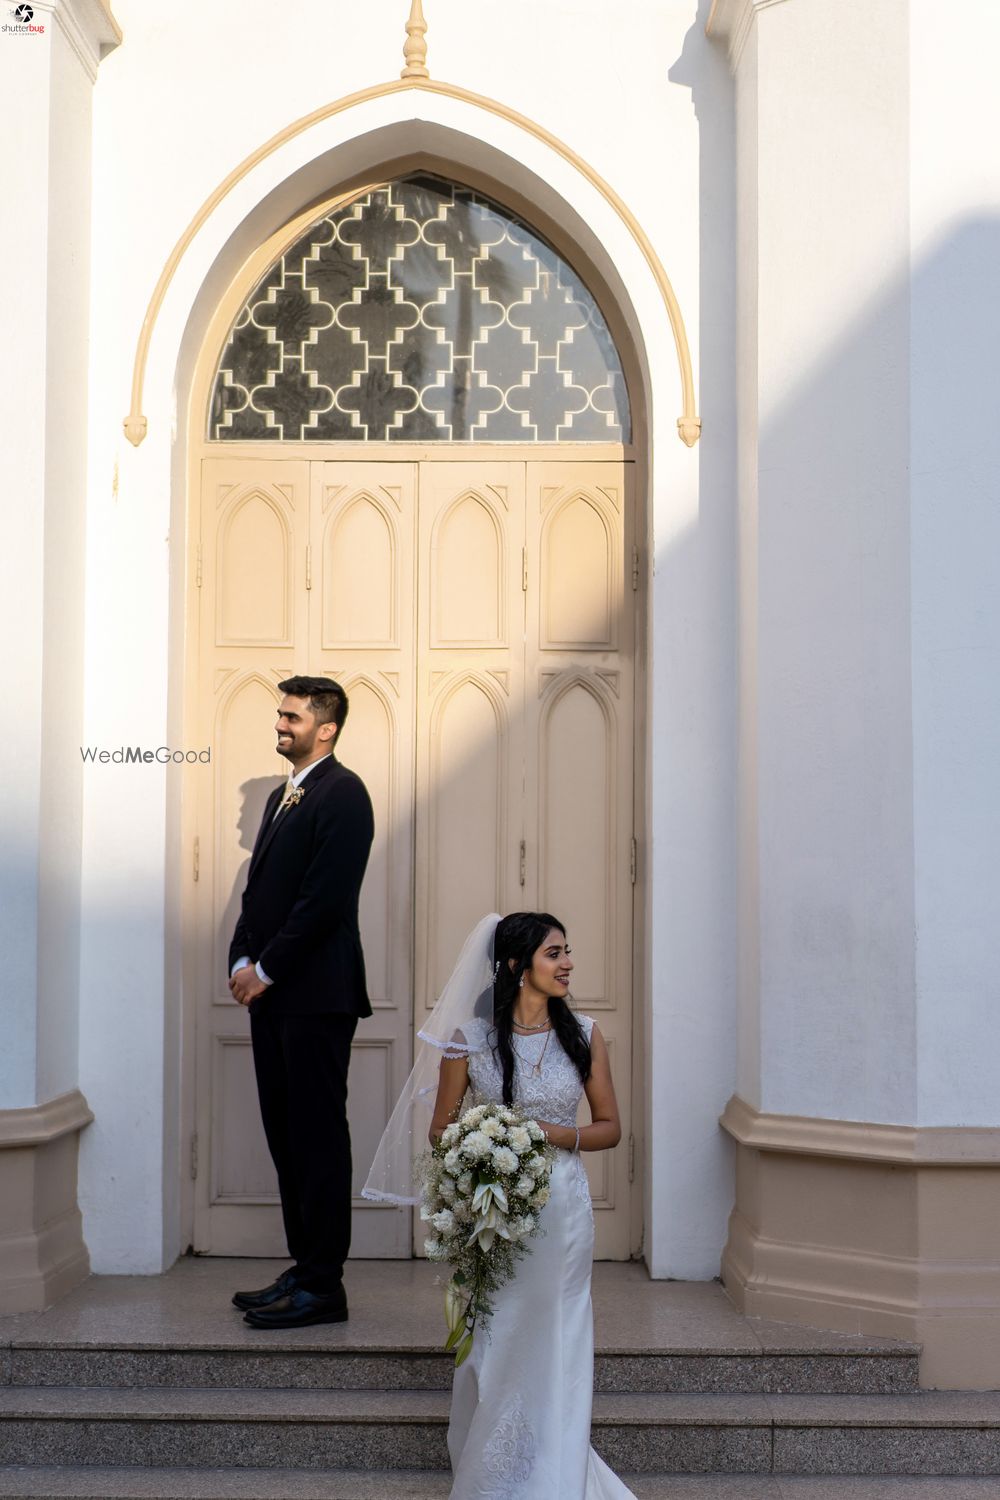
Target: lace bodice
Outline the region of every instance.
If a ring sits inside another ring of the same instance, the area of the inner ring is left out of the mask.
[[[532,1036],[514,1035],[513,1042],[515,1053],[514,1102],[530,1116],[558,1125],[575,1126],[583,1086],[578,1072],[553,1031]],[[476,1102],[502,1102],[503,1076],[499,1058],[490,1044],[494,1040],[491,1024],[483,1019],[466,1023],[463,1032],[464,1043],[472,1049],[469,1058],[470,1083]],[[591,1017],[576,1015],[589,1042],[594,1023]]]

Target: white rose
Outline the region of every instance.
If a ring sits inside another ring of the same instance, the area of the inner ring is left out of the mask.
[[[446,1236],[454,1232],[456,1225],[455,1217],[450,1209],[446,1208],[434,1214],[431,1220],[433,1226],[441,1235]]]
[[[516,1124],[518,1119],[516,1112],[507,1106],[502,1105],[497,1108],[497,1116],[506,1125]]]
[[[533,1177],[526,1173],[523,1173],[518,1179],[514,1187],[515,1194],[522,1197],[527,1197],[533,1193],[536,1185]]]
[[[544,1156],[540,1155],[535,1155],[525,1165],[525,1169],[535,1177],[537,1178],[546,1174],[548,1170],[548,1164]]]
[[[482,1104],[471,1108],[463,1115],[460,1123],[463,1128],[474,1129],[481,1123],[486,1113],[486,1109]]]
[[[466,1169],[458,1176],[456,1184],[458,1192],[464,1197],[469,1197],[473,1190],[473,1176],[470,1170]]]
[[[441,1142],[446,1148],[454,1146],[458,1141],[461,1133],[457,1124],[453,1123],[445,1128],[441,1137]]]
[[[535,1120],[529,1120],[525,1122],[525,1127],[529,1134],[532,1141],[538,1143],[545,1139],[544,1132]]]
[[[530,1149],[531,1139],[529,1132],[522,1124],[511,1128],[509,1135],[509,1143],[513,1150],[521,1154]]]
[[[454,1176],[460,1169],[460,1156],[458,1147],[452,1147],[446,1154],[444,1158],[444,1170]]]
[[[535,1227],[536,1221],[533,1215],[529,1213],[521,1217],[518,1222],[518,1231],[521,1236],[525,1236],[531,1233]]]
[[[539,1187],[533,1199],[534,1207],[541,1208],[546,1204],[550,1196],[550,1190],[547,1183]]]
[[[444,1248],[440,1239],[435,1237],[425,1239],[424,1244],[424,1251],[428,1259],[435,1260],[444,1258]]]
[[[497,1146],[492,1153],[493,1164],[498,1173],[509,1174],[518,1170],[519,1160],[515,1153],[507,1146]]]
[[[442,1180],[439,1186],[439,1196],[449,1205],[454,1202],[457,1195],[455,1182],[451,1177],[445,1176]]]
[[[490,1140],[482,1131],[476,1130],[467,1136],[463,1142],[461,1148],[462,1155],[473,1160],[479,1160],[489,1155],[492,1149]]]
[[[480,1128],[483,1134],[492,1140],[498,1139],[506,1135],[506,1129],[502,1122],[494,1117],[487,1117],[482,1123]]]

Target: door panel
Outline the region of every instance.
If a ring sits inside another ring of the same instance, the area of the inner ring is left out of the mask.
[[[346,689],[351,707],[337,755],[366,782],[374,808],[375,836],[361,898],[361,927],[373,1016],[359,1024],[352,1055],[349,1108],[354,1171],[353,1256],[409,1256],[411,1243],[410,1214],[406,1210],[366,1203],[360,1195],[377,1143],[411,1067],[414,717],[416,466],[411,463],[315,463],[312,496],[309,653],[310,671],[336,678]]]
[[[485,913],[520,904],[520,810],[523,755],[523,627],[524,465],[518,462],[422,463],[420,470],[418,671],[416,841],[416,1004],[419,1023],[435,1003],[468,931]]]
[[[302,573],[295,568],[305,557],[309,517],[309,467],[307,463],[246,461],[231,457],[203,462],[199,536],[200,590],[197,664],[200,736],[213,748],[212,776],[198,811],[198,893],[193,974],[198,1011],[196,1073],[198,1174],[196,1179],[194,1247],[229,1254],[273,1254],[279,1214],[275,1181],[257,1109],[247,1015],[232,999],[227,986],[229,949],[251,852],[268,794],[288,773],[274,750],[273,728],[278,682],[302,665],[307,609]]]
[[[533,903],[566,921],[574,954],[573,996],[579,1011],[593,1016],[607,1042],[623,1125],[623,1142],[615,1151],[585,1156],[595,1208],[597,1258],[627,1258],[631,1250],[628,1215],[631,1102],[631,1027],[633,734],[633,591],[626,591],[625,565],[632,548],[631,470],[625,465],[567,462],[527,464],[526,778],[525,783],[526,864]]]

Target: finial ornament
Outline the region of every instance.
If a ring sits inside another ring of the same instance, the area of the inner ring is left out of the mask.
[[[399,76],[404,79],[428,79],[430,75],[426,64],[427,54],[426,34],[427,26],[423,13],[422,0],[411,0],[411,8],[406,27],[407,38],[403,50],[406,65]]]

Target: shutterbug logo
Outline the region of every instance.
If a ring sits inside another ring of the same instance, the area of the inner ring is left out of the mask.
[[[12,18],[12,23],[4,23],[0,29],[3,34],[24,36],[44,34],[45,28],[43,24],[34,24],[34,10],[32,5],[28,3],[18,3],[9,13]]]

